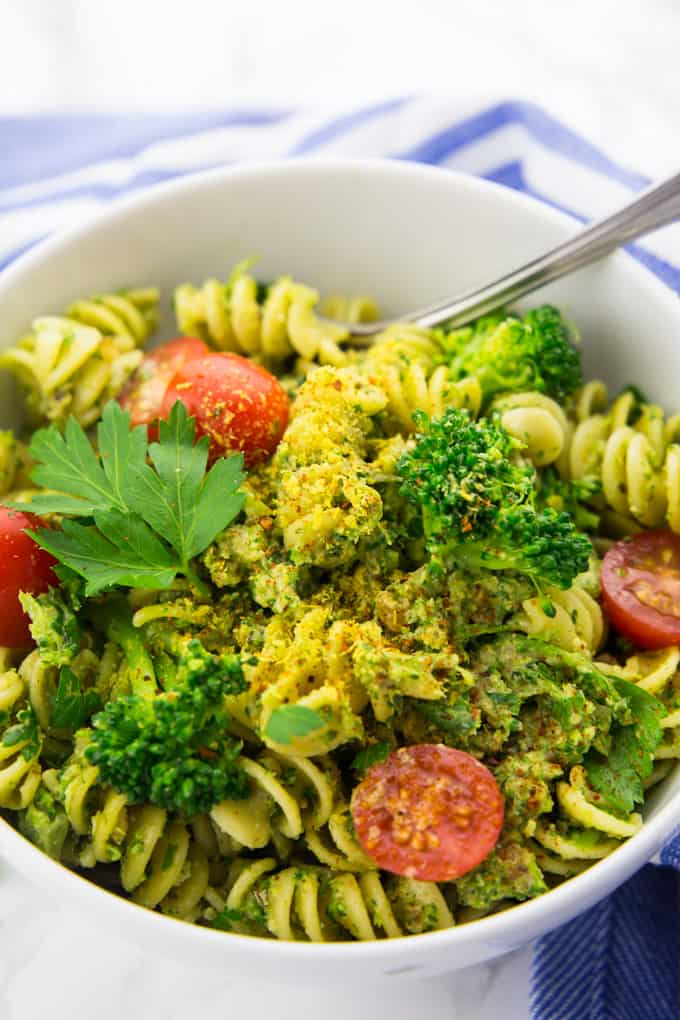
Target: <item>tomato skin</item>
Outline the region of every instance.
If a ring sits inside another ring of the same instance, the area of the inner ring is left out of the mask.
[[[120,404],[130,414],[132,427],[142,424],[149,425],[149,439],[157,439],[158,430],[154,423],[160,416],[166,391],[175,373],[190,361],[208,354],[210,349],[202,340],[192,337],[178,337],[149,352],[122,391],[118,398]]]
[[[370,768],[352,796],[351,807],[357,838],[366,852],[383,870],[425,881],[450,881],[470,871],[488,856],[498,841],[504,818],[504,801],[495,779],[487,768],[466,752],[440,745],[424,744],[397,749],[386,760]]]
[[[35,515],[19,512],[0,506],[0,645],[11,648],[22,648],[30,646],[32,642],[29,627],[29,616],[22,610],[18,597],[20,590],[35,595],[43,593],[50,587],[58,587],[59,581],[51,567],[57,562],[49,553],[37,545],[24,529],[45,527],[45,523]]]
[[[288,422],[289,399],[279,381],[265,369],[236,354],[217,352],[186,363],[176,374],[166,392],[160,417],[167,418],[175,402],[181,400],[195,419],[197,435],[207,435],[210,440],[210,461],[237,451],[243,452],[246,467],[250,467],[267,459],[276,449]]]
[[[638,534],[615,544],[605,554],[601,568],[601,581],[603,601],[607,617],[614,628],[642,649],[652,650],[680,644],[680,536],[669,530],[655,530]]]

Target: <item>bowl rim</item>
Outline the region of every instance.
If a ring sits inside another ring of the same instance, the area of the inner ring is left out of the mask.
[[[468,923],[442,930],[368,942],[308,943],[229,933],[193,924],[141,907],[47,856],[0,816],[0,851],[21,874],[38,877],[39,884],[72,894],[83,904],[109,901],[113,917],[171,940],[190,939],[213,950],[220,939],[227,954],[237,939],[241,947],[263,959],[274,953],[280,959],[310,963],[321,960],[343,962],[358,955],[375,963],[407,954],[411,962],[422,958],[429,950],[448,946],[453,953],[458,944],[470,946],[495,943],[505,949],[527,942],[527,932],[548,931],[592,906],[643,866],[678,827],[680,820],[680,790],[636,833],[611,854],[538,897]],[[364,173],[416,179],[449,180],[453,189],[473,199],[490,195],[540,216],[561,228],[574,225],[576,218],[533,197],[491,181],[448,168],[389,158],[302,156],[191,172],[115,200],[78,224],[34,244],[0,272],[0,300],[30,272],[43,266],[60,252],[122,218],[166,203],[174,196],[243,178],[260,178],[264,184],[273,177],[292,175],[304,180],[305,176]],[[666,305],[669,318],[680,320],[680,305],[674,292],[628,253],[620,250],[607,258],[626,274],[634,277],[636,287],[648,290],[651,300]],[[558,919],[546,927],[546,917],[552,913]]]

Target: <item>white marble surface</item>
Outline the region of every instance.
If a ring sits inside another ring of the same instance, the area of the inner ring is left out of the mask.
[[[680,95],[680,4],[675,0],[517,0],[419,0],[418,5],[389,0],[348,0],[332,5],[322,0],[251,0],[193,0],[189,6],[161,0],[0,0],[0,115],[70,108],[171,109],[256,104],[347,106],[390,95],[429,91],[459,95],[523,96],[539,101],[623,162],[654,176],[678,168],[678,99]],[[325,1020],[403,1019],[427,1015],[429,1020],[527,1020],[530,951],[423,985],[413,982],[393,986],[388,993],[348,987],[341,996],[325,997],[317,991],[268,985],[265,975],[257,986],[219,974],[192,970],[130,947],[124,939],[27,884],[0,861],[0,1019],[5,1020],[117,1020],[124,1016],[167,1020],[231,1016],[285,1020],[323,1013]]]

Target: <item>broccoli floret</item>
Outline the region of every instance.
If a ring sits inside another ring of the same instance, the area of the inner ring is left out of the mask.
[[[224,697],[244,691],[245,684],[239,655],[216,656],[206,651],[200,642],[169,634],[164,655],[174,660],[171,686],[163,691],[157,688],[153,662],[145,646],[144,635],[118,616],[107,628],[110,638],[119,642],[127,658],[131,673],[131,693],[110,702],[93,719],[93,732],[85,754],[88,761],[99,767],[101,780],[127,796],[130,803],[150,802],[185,816],[204,812],[223,799],[245,797],[248,791],[247,779],[237,760],[242,745],[227,732],[228,718],[224,708]]]
[[[459,562],[469,569],[513,570],[536,580],[550,583],[562,589],[569,588],[574,578],[587,568],[591,547],[587,537],[577,532],[569,515],[547,509],[539,512],[530,507],[508,508],[500,514],[491,537],[477,541],[466,541],[459,551]]]
[[[597,530],[600,520],[599,516],[588,505],[601,491],[601,481],[596,478],[586,478],[570,481],[566,481],[560,478],[552,467],[538,473],[536,503],[539,508],[546,508],[568,513],[579,530],[592,532]]]
[[[587,568],[591,545],[586,536],[579,533],[568,514],[547,508],[538,511],[535,506],[535,469],[512,462],[511,456],[521,445],[499,425],[489,421],[474,422],[467,411],[451,409],[440,418],[429,422],[424,414],[416,412],[414,418],[420,431],[415,448],[400,458],[398,470],[403,480],[401,491],[404,496],[421,507],[427,548],[435,562],[449,561],[469,570],[511,570],[528,577],[538,586],[543,582],[567,589],[575,576]]]
[[[516,629],[516,614],[521,611],[523,602],[536,594],[535,586],[529,578],[511,573],[475,573],[457,569],[447,578],[447,606],[449,614],[449,625],[456,644],[466,645],[470,639]]]
[[[511,841],[507,841],[498,845],[494,851],[477,867],[455,882],[455,887],[460,904],[483,910],[491,909],[503,899],[523,900],[537,896],[547,891],[547,887],[540,869],[533,854],[529,849]]]
[[[48,592],[35,597],[28,593],[22,592],[19,597],[23,610],[30,616],[30,628],[31,634],[38,647],[43,664],[61,667],[71,663],[80,650],[81,630],[77,617],[58,589],[49,588]]]
[[[479,380],[485,400],[501,392],[535,390],[562,401],[581,385],[582,377],[579,354],[571,343],[569,331],[558,310],[551,305],[544,305],[527,313],[523,319],[500,315],[482,318],[472,329],[456,331],[445,338],[444,344],[453,354],[450,366],[453,377],[458,378],[473,375]]]

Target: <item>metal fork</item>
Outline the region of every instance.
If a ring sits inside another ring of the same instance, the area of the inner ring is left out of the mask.
[[[395,318],[365,323],[340,323],[350,334],[350,343],[356,346],[371,346],[375,335],[393,323],[407,321],[423,327],[432,327],[445,323],[453,328],[464,325],[474,319],[602,258],[623,245],[656,229],[680,219],[680,172],[660,183],[652,186],[616,212],[586,227],[569,239],[548,252],[485,286],[467,291],[455,297]]]

